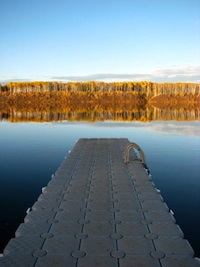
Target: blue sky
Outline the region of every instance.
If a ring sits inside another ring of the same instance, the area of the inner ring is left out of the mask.
[[[200,0],[92,0],[0,0],[0,15],[1,19],[0,26],[0,82],[5,82],[13,80],[41,80],[76,81],[99,80],[109,81],[118,80],[149,80],[161,82],[166,81],[185,81],[200,82]]]

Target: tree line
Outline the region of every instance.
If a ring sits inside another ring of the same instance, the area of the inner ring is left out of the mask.
[[[145,81],[137,82],[108,82],[110,83],[93,81],[87,82],[69,82],[65,83],[59,82],[38,82],[10,82],[5,85],[0,85],[0,93],[6,92],[11,94],[20,93],[30,93],[59,91],[63,92],[74,93],[85,93],[89,94],[102,93],[113,93],[117,92],[126,93],[131,93],[139,95],[143,95],[144,97],[149,98],[155,97],[161,95],[176,95],[183,96],[189,94],[196,95],[200,95],[200,84],[190,83],[157,83]]]

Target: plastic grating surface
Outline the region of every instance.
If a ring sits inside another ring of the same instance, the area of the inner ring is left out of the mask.
[[[0,266],[24,267],[59,266],[81,267],[86,266],[130,267],[134,266],[171,267],[181,266],[186,267],[200,266],[199,262],[194,257],[194,253],[188,241],[183,238],[183,233],[170,212],[160,193],[141,163],[131,151],[132,160],[127,165],[123,161],[123,154],[125,146],[129,141],[125,139],[80,139],[55,173],[46,187],[42,189],[42,193],[32,207],[22,223],[16,231],[16,237],[9,242],[4,251],[4,256],[0,258]]]

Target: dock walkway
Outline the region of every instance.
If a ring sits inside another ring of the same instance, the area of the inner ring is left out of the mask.
[[[28,267],[68,267],[93,267],[97,266],[106,267],[135,267],[139,266],[154,267],[191,267],[200,266],[199,261],[194,258],[194,253],[188,241],[183,238],[183,233],[175,221],[174,217],[141,162],[136,159],[127,164],[124,163],[123,154],[125,146],[130,142],[126,139],[80,139],[52,177],[46,188],[42,188],[42,193],[34,204],[22,223],[16,231],[16,237],[10,240],[4,251],[4,256],[0,258],[0,267],[13,266]]]

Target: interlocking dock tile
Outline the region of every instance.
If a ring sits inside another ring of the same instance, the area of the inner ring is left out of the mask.
[[[194,260],[193,258],[183,255],[184,256],[180,255],[177,258],[177,255],[172,255],[165,257],[162,259],[160,259],[161,265],[163,267],[190,267],[190,266],[194,267],[198,267],[200,266],[200,262],[198,260]]]
[[[35,222],[24,223],[20,224],[20,225],[16,231],[15,236],[17,237],[26,235],[30,235],[30,233],[34,236],[40,236],[44,233],[49,232],[50,228],[51,228],[51,224],[47,222],[37,222],[37,221]]]
[[[195,267],[200,266],[200,262],[194,259],[194,252],[187,240],[183,239],[183,234],[157,188],[141,163],[131,150],[132,161],[126,165],[123,161],[124,146],[128,143],[128,139],[80,139],[55,173],[34,204],[17,230],[15,238],[11,239],[4,251],[4,256],[0,258],[0,266],[5,267],[53,267],[57,266],[62,267],[91,267],[95,266],[110,267],[135,267],[139,266],[150,267]]]
[[[119,266],[122,267],[141,267],[159,267],[161,266],[159,260],[154,258],[149,255],[126,255],[126,257],[119,259]]]
[[[171,236],[184,237],[184,235],[179,225],[171,223],[172,222],[154,222],[153,224],[149,224],[149,228],[150,232],[155,233],[159,236]]]
[[[77,267],[83,267],[96,266],[118,267],[118,259],[116,258],[114,258],[109,255],[100,254],[92,255],[86,254],[86,256],[78,260],[78,264]]]
[[[34,210],[29,212],[24,219],[24,222],[36,221],[37,219],[38,223],[40,221],[46,221],[50,219],[53,219],[55,217],[56,211],[53,209],[42,209],[40,210]]]
[[[29,255],[21,255],[13,253],[8,255],[7,255],[3,257],[0,257],[0,266],[5,267],[24,267],[31,267],[35,266],[35,264],[37,260],[38,259],[31,254]]]
[[[76,222],[63,222],[59,221],[59,222],[52,224],[50,231],[54,236],[74,236],[82,231],[82,223],[81,225],[78,221]]]
[[[13,254],[21,254],[32,255],[32,253],[34,250],[41,249],[42,246],[44,242],[44,240],[42,237],[30,235],[24,235],[16,238],[11,239],[4,250],[4,255]]]
[[[59,200],[55,198],[56,199],[43,199],[43,201],[36,201],[32,207],[31,210],[36,210],[51,209],[58,208],[60,206],[61,200]]]
[[[169,211],[169,209],[167,205],[165,205],[167,204],[161,201],[144,201],[146,202],[142,202],[140,203],[142,208],[147,210],[150,211],[158,211],[156,210],[163,211]]]

